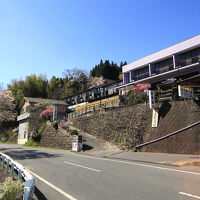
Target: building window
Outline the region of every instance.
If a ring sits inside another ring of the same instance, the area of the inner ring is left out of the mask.
[[[124,84],[126,84],[130,82],[130,73],[128,72],[129,73],[124,73]]]
[[[149,66],[142,68],[135,71],[135,79],[134,77],[135,81],[143,79],[149,77]]]
[[[200,62],[200,48],[199,48],[192,50],[182,54],[180,54],[179,59],[179,66],[184,66],[199,62]]]
[[[173,62],[173,58],[171,58],[166,60],[165,60],[154,64],[153,73],[153,74],[157,75],[155,74],[159,74],[162,73],[167,72],[174,69]]]

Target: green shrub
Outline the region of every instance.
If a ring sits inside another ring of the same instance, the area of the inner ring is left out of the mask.
[[[139,91],[131,91],[127,94],[129,95],[126,95],[127,105],[129,105],[129,106],[138,104],[143,103],[147,101],[147,94],[145,92]]]
[[[57,121],[52,124],[54,129],[57,130],[58,130],[58,122]]]
[[[15,200],[18,195],[23,192],[24,184],[20,181],[13,181],[10,177],[8,178],[7,178],[5,182],[2,184],[0,184],[0,199],[3,200]]]
[[[173,101],[177,101],[179,99],[178,92],[178,88],[177,87],[173,87],[172,90],[172,97]]]
[[[25,146],[27,146],[36,147],[40,145],[36,142],[32,140],[34,139],[31,139],[27,141],[24,145]]]
[[[34,134],[32,134],[32,138],[34,142],[39,143],[41,139],[41,136],[45,129],[47,122],[45,122],[47,121],[43,122],[41,126],[39,126],[41,127],[36,130],[38,131],[34,131]]]
[[[73,135],[78,135],[78,131],[76,130],[70,130],[70,134]]]
[[[124,138],[121,138],[120,145],[121,146],[125,146],[126,142],[126,137],[122,137]]]
[[[43,122],[41,126],[38,130],[38,134],[41,135],[43,132],[46,126],[47,122],[45,120],[44,124]]]
[[[17,139],[17,133],[15,133],[10,130],[0,130],[0,142],[5,143],[14,143]]]

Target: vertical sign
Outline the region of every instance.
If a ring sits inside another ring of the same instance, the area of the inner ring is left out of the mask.
[[[53,113],[53,121],[57,120],[57,106],[54,106]]]
[[[78,151],[78,135],[73,135],[72,138],[72,151]]]
[[[153,109],[152,118],[152,126],[153,128],[157,128],[158,126],[159,110],[160,109]]]
[[[151,109],[155,107],[156,104],[155,99],[155,92],[151,90],[149,90],[149,105]]]

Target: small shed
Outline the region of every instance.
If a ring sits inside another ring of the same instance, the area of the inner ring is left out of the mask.
[[[28,97],[24,97],[20,105],[20,114],[17,118],[18,123],[19,121],[18,140],[18,144],[25,144],[25,141],[26,143],[28,139],[30,134],[29,132],[29,128],[30,124],[29,123],[31,118],[34,114],[35,113],[31,113],[31,107],[34,107],[35,105],[40,103],[46,105],[44,104],[48,104],[54,111],[54,119],[59,120],[61,120],[65,118],[66,117],[66,113],[67,105],[65,102],[59,100],[47,99],[36,98]]]

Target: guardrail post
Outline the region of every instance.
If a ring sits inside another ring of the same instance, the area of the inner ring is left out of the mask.
[[[22,171],[23,170],[19,169],[18,174],[18,180],[21,180],[22,176]]]
[[[31,200],[32,198],[34,187],[35,182],[34,179],[29,179],[31,180],[27,180],[24,185],[24,195],[23,200]]]
[[[6,168],[5,173],[8,173],[9,165],[9,164],[11,160],[7,159],[7,164]]]
[[[2,168],[4,168],[5,162],[5,157],[2,157]]]
[[[14,178],[14,164],[12,162],[11,167],[11,177]]]

